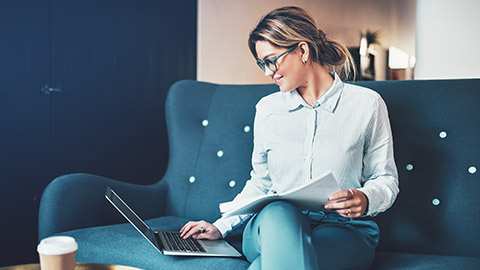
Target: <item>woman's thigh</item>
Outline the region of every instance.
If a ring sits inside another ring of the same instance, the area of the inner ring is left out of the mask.
[[[318,264],[320,269],[369,269],[373,261],[375,253],[375,248],[370,245],[363,239],[358,236],[358,232],[353,231],[350,229],[341,225],[324,224],[326,225],[319,225],[312,230],[312,243],[316,251],[318,258]]]
[[[265,250],[266,246],[271,246],[274,248],[283,248],[283,245],[279,247],[278,245],[282,243],[295,242],[301,239],[298,235],[304,233],[301,229],[305,230],[307,234],[310,234],[310,225],[306,217],[297,210],[294,206],[289,203],[281,201],[277,201],[269,204],[250,220],[246,226],[243,235],[243,241],[244,253],[249,259],[249,255],[252,254],[252,259],[259,255],[262,249]]]
[[[253,265],[258,265],[262,269],[317,269],[316,266],[317,261],[315,251],[310,240],[311,228],[307,218],[294,206],[286,202],[279,201],[269,204],[257,215],[251,219],[245,228],[243,236],[243,251],[248,261],[252,263],[251,269],[256,269]]]

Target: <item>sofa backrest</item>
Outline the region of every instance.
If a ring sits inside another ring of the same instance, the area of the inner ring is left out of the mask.
[[[173,85],[168,93],[166,105],[166,117],[169,141],[169,163],[165,178],[169,183],[168,212],[173,215],[184,216],[190,219],[203,219],[214,222],[220,215],[218,203],[232,200],[242,189],[250,174],[251,168],[251,155],[253,147],[253,121],[255,113],[255,106],[260,98],[274,91],[279,91],[277,87],[270,85],[221,85],[192,81],[182,81]]]
[[[379,224],[382,232],[379,249],[387,251],[413,252],[470,256],[480,257],[480,232],[477,228],[477,215],[480,211],[480,172],[475,172],[475,168],[480,170],[480,80],[446,80],[442,81],[386,81],[357,83],[378,91],[388,106],[394,139],[395,157],[400,179],[400,195],[392,208],[374,218]],[[169,183],[168,214],[186,217],[193,220],[203,219],[214,222],[219,216],[218,203],[231,200],[243,188],[251,169],[252,136],[255,105],[260,98],[278,90],[276,85],[220,85],[191,81],[181,81],[172,86],[167,98],[166,111],[170,151],[169,165],[164,180]]]
[[[478,226],[480,207],[480,170],[480,142],[480,79],[468,79],[466,80],[438,80],[361,82],[360,84],[375,90],[383,97],[388,107],[393,132],[395,159],[399,174],[400,193],[393,207],[384,213],[379,215],[375,219],[381,226],[381,239],[379,249],[396,251],[471,256],[480,257],[480,232]]]

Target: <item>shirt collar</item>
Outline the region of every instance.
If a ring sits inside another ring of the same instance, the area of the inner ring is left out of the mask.
[[[344,84],[336,73],[330,73],[334,77],[334,81],[332,85],[327,91],[319,100],[314,103],[313,107],[316,108],[317,106],[326,110],[331,113],[333,113],[338,103],[342,90],[343,90]],[[290,111],[294,111],[302,107],[312,107],[306,103],[296,89],[290,92],[284,93],[287,95],[288,109]]]

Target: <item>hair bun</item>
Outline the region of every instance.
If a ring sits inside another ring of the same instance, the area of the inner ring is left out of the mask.
[[[318,36],[319,38],[322,42],[323,44],[326,40],[326,34],[320,29],[316,30],[318,31]]]

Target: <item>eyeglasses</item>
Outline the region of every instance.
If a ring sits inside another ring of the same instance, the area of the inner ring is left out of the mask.
[[[265,71],[265,66],[273,72],[276,72],[278,68],[276,64],[276,61],[281,57],[289,52],[293,51],[293,50],[298,47],[294,46],[273,59],[269,57],[268,57],[263,60],[258,59],[257,62],[257,64],[264,73]]]

